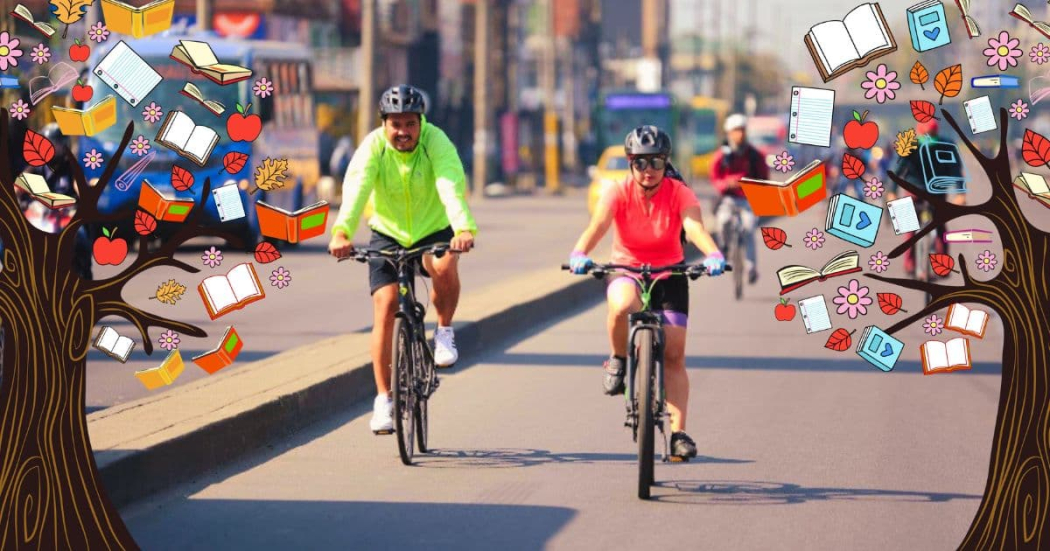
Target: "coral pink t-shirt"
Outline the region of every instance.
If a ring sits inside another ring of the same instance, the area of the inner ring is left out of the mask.
[[[639,266],[643,264],[666,265],[683,261],[684,253],[680,238],[682,227],[682,211],[699,203],[697,197],[689,187],[680,180],[665,177],[655,195],[648,199],[644,197],[643,188],[628,177],[624,181],[608,186],[602,196],[600,206],[609,210],[614,218],[614,235],[612,263]]]

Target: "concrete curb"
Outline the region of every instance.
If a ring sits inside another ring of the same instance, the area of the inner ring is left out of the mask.
[[[367,333],[333,339],[294,349],[153,397],[90,414],[87,422],[102,480],[114,505],[121,507],[195,477],[331,415],[352,403],[373,396],[372,368],[367,352]],[[484,348],[601,298],[600,284],[591,278],[573,279],[553,268],[503,282],[474,295],[470,303],[461,305],[456,318],[474,320],[456,324],[461,365],[472,361]]]

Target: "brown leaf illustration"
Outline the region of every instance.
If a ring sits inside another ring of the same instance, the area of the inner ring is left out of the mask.
[[[928,82],[929,76],[927,69],[917,59],[910,72],[910,78],[912,82],[919,85],[924,91],[924,84]]]
[[[902,157],[907,157],[917,149],[917,144],[916,133],[914,129],[910,129],[903,132],[898,133],[896,142],[893,144],[898,155]]]
[[[271,191],[283,187],[285,183],[284,179],[288,176],[284,173],[288,170],[288,163],[287,159],[274,159],[266,158],[260,166],[256,169],[255,180],[255,188],[251,190],[253,194],[260,189],[267,191]]]
[[[938,104],[943,104],[943,97],[954,97],[958,95],[962,88],[963,81],[961,64],[957,64],[948,67],[942,70],[936,75],[934,83],[936,89],[941,95]]]
[[[181,298],[187,287],[178,283],[173,279],[169,279],[168,281],[160,285],[157,290],[154,297],[150,297],[151,301],[154,298],[163,303],[174,305]]]

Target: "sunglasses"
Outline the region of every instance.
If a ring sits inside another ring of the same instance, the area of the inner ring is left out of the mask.
[[[667,164],[667,159],[660,157],[651,158],[643,157],[636,157],[631,162],[631,166],[639,172],[644,171],[651,166],[655,170],[663,170]]]

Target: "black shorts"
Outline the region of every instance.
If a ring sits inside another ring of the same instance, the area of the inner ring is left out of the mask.
[[[384,286],[397,283],[397,271],[391,263],[383,259],[372,259],[368,261],[370,266],[369,273],[370,294],[374,294],[378,289]],[[450,225],[443,229],[424,237],[407,248],[413,248],[451,241],[455,235]],[[396,240],[386,235],[373,230],[368,247],[372,249],[393,249],[401,246]],[[430,277],[421,263],[419,272],[425,277]]]
[[[677,313],[687,317],[689,312],[689,285],[686,275],[674,275],[658,281],[654,284],[650,299],[651,310],[658,312],[668,311]],[[628,279],[627,275],[621,275],[609,281],[609,286],[622,279]],[[640,289],[638,285],[632,281],[626,281],[636,289]]]

